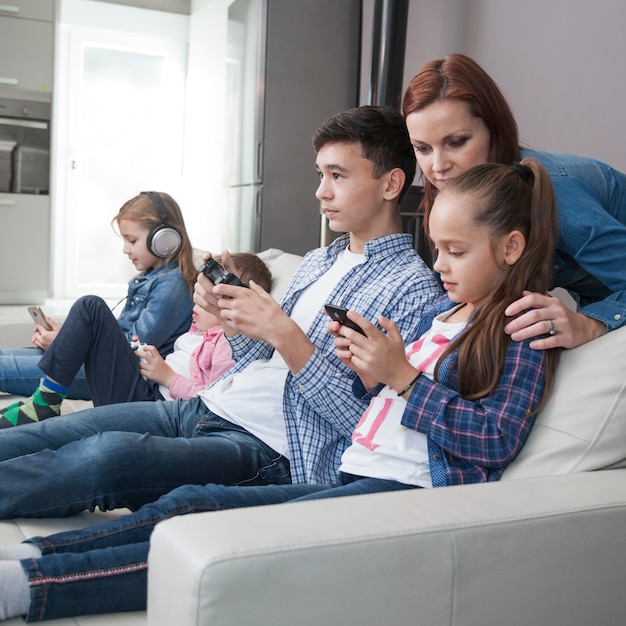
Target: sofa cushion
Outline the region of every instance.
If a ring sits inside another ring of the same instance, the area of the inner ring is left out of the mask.
[[[525,445],[517,458],[503,474],[503,480],[555,474],[565,474],[626,466],[626,326],[579,347],[562,352],[552,396],[545,407],[540,413]]]
[[[271,248],[267,249],[257,254],[269,267],[272,273],[272,280],[271,293],[274,299],[279,302],[296,270],[302,260],[302,256],[285,252],[279,249]]]

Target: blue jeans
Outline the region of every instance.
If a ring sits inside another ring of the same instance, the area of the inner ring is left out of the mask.
[[[188,400],[124,403],[108,405],[0,431],[0,518],[29,517],[64,517],[97,507],[103,510],[125,507],[135,510],[181,485],[214,483],[247,485],[291,482],[288,460],[244,429],[210,412],[199,397]]]
[[[157,399],[162,398],[155,383],[148,382],[140,375],[137,357],[130,348],[128,340],[115,317],[104,300],[97,296],[86,296],[77,300],[72,306],[67,317],[54,341],[45,353],[38,349],[7,350],[0,352],[0,390],[21,395],[30,396],[36,389],[44,374],[64,386],[68,387],[68,399],[92,399],[96,406],[115,403]]]
[[[85,374],[90,396],[96,406],[115,403],[160,399],[157,384],[144,380],[139,371],[138,359],[130,347],[128,339],[105,301],[96,296],[85,296],[74,303],[60,331],[52,344],[42,357],[39,366],[49,377],[65,386],[69,386],[84,364]]]
[[[40,360],[44,353],[41,349],[34,348],[8,349],[0,350],[0,391],[23,396],[31,396],[39,386],[40,380],[44,377],[44,373],[39,366]],[[89,400],[90,396],[84,369],[81,367],[76,374],[68,390],[67,397],[71,399],[82,399]]]
[[[271,485],[256,487],[227,487],[220,485],[185,485],[160,498],[157,502],[143,506],[138,512],[88,528],[29,540],[42,550],[42,558],[21,561],[31,586],[31,605],[26,621],[34,621],[79,615],[141,610],[146,608],[147,584],[147,560],[150,536],[156,523],[175,516],[194,513],[316,499],[408,489],[413,487],[393,481],[354,477],[345,477],[344,483],[337,485]]]

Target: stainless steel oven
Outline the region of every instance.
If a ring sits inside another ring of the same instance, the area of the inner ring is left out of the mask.
[[[9,98],[0,98],[0,193],[37,194],[48,194],[50,174],[50,114],[51,108],[49,102],[24,100]]]

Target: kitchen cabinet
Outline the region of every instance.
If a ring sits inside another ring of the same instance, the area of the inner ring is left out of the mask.
[[[42,303],[46,301],[49,278],[49,248],[50,218],[49,195],[11,194],[0,193],[0,221],[3,225],[3,231],[7,236],[3,238],[0,268],[0,304],[29,304]]]
[[[0,105],[2,156],[3,191],[15,193],[0,193],[0,220],[5,234],[0,255],[0,304],[32,304],[46,302],[50,277],[50,201],[48,181],[49,129],[50,109],[52,97],[54,62],[54,16],[55,0],[0,0]],[[40,180],[32,185],[28,180]]]
[[[18,18],[14,17],[0,17],[0,85],[9,88],[13,88],[41,93],[48,93],[52,91],[53,81],[54,35],[54,26],[52,22]]]
[[[39,20],[52,22],[54,13],[54,0],[0,0],[0,15],[25,19]]]

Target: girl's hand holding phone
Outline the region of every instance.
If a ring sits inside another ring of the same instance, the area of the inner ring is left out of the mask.
[[[46,351],[55,339],[61,327],[61,325],[56,322],[51,318],[46,316],[45,319],[51,330],[47,330],[44,326],[36,325],[31,340],[34,346],[42,350]]]
[[[329,329],[334,335],[338,358],[348,367],[358,373],[365,387],[370,390],[379,383],[392,385],[394,381],[406,378],[408,371],[414,370],[406,359],[404,341],[395,323],[381,316],[378,321],[385,332],[381,332],[376,326],[354,311],[348,313],[349,318],[363,330],[365,335],[344,325],[335,328],[336,321],[330,324]]]

